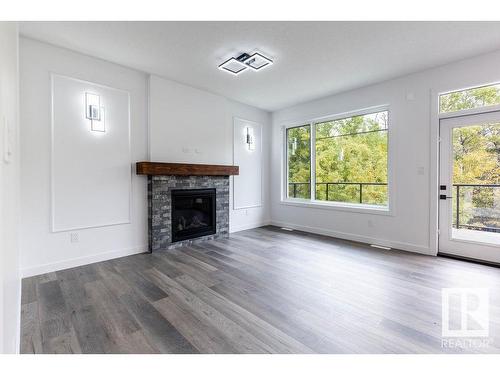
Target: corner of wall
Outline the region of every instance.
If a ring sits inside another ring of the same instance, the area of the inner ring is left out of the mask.
[[[151,74],[147,74],[146,79],[146,116],[147,126],[146,124],[147,130],[147,149],[148,161],[152,161],[151,138],[151,80],[152,76]]]

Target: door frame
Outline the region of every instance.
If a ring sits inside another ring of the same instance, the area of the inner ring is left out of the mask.
[[[439,111],[439,101],[440,95],[446,94],[452,92],[486,86],[495,85],[500,83],[500,77],[497,71],[493,73],[487,70],[479,71],[472,77],[466,75],[450,76],[436,83],[436,86],[430,87],[427,92],[430,110],[429,117],[429,153],[430,155],[428,164],[429,176],[428,190],[429,202],[428,242],[429,254],[434,255],[438,255],[439,246],[438,245],[439,238],[438,234],[439,224],[439,201],[438,197],[439,193],[439,128],[441,118],[456,117],[476,113],[481,113],[500,110],[500,106],[491,106],[468,110],[459,111],[441,114]]]
[[[448,121],[456,121],[456,127],[467,126],[467,122],[466,119],[476,116],[484,116],[486,121],[489,114],[496,114],[500,119],[500,105],[478,108],[454,112],[439,114],[437,122],[437,166],[436,187],[435,194],[432,200],[436,205],[437,214],[436,221],[436,252],[438,255],[449,256],[472,260],[478,262],[498,265],[500,264],[493,261],[477,258],[473,258],[446,252],[441,252],[439,237],[441,235],[449,235],[450,228],[440,228],[441,216],[441,206],[439,198],[439,194],[442,193],[439,188],[441,184],[441,149],[444,145],[441,143],[442,137],[442,124]],[[494,247],[498,247],[498,245],[494,245],[484,244],[480,242],[474,241],[455,239],[459,243],[464,243],[475,244],[479,246]],[[452,184],[446,183],[450,186],[446,194],[449,195],[453,194]],[[471,126],[474,124],[468,124]]]

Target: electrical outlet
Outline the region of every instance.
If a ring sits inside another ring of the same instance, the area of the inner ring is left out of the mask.
[[[73,243],[78,243],[79,241],[79,237],[78,233],[70,233],[70,242]]]

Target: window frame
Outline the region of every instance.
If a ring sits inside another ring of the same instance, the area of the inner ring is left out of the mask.
[[[495,81],[493,82],[485,83],[469,86],[463,87],[459,89],[452,89],[441,91],[436,93],[437,97],[437,109],[438,119],[443,119],[471,115],[489,112],[495,112],[500,111],[500,104],[496,104],[473,108],[454,111],[445,112],[441,112],[441,96],[465,91],[489,87],[492,86],[500,86],[500,81]]]
[[[394,188],[392,150],[393,148],[391,135],[392,131],[392,117],[390,106],[386,104],[330,115],[283,123],[282,128],[282,148],[283,152],[282,177],[282,190],[280,203],[284,205],[303,207],[308,207],[333,210],[386,215],[393,216],[394,212],[393,190]],[[355,203],[326,201],[316,199],[316,124],[328,121],[332,121],[375,113],[384,111],[388,111],[387,142],[387,205],[385,206]],[[310,195],[310,199],[288,197],[289,180],[288,151],[288,141],[287,139],[288,129],[310,125]]]
[[[286,174],[285,198],[288,199],[303,201],[305,202],[310,201],[310,199],[296,198],[288,198],[289,173],[288,152],[289,152],[288,141],[288,130],[296,128],[304,127],[309,126],[310,134],[309,150],[310,154],[310,169],[309,178],[310,192],[311,188],[313,179],[313,173],[311,161],[312,155],[311,141],[313,129],[312,124],[307,122],[303,122],[299,125],[295,124],[284,128],[284,135],[285,141],[284,145],[285,151],[285,166]]]

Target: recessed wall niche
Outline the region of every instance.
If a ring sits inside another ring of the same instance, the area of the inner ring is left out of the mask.
[[[52,231],[55,232],[130,223],[131,174],[130,125],[130,100],[129,93],[119,89],[56,74],[52,74],[52,132],[51,155],[51,186],[52,204],[51,211]],[[102,113],[101,121],[105,121],[105,131],[98,131],[87,115],[86,93],[91,93],[99,96]]]

